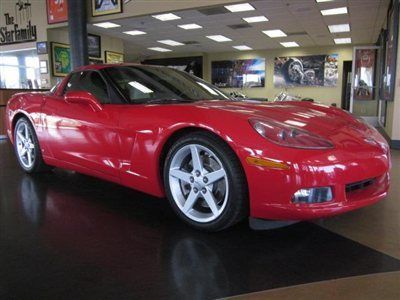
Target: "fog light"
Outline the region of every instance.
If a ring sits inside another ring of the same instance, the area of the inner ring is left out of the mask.
[[[302,189],[299,190],[293,195],[292,200],[293,203],[305,203],[309,204],[316,203],[321,203],[325,202],[330,201],[333,199],[332,193],[332,189],[329,187],[320,187],[316,188]]]

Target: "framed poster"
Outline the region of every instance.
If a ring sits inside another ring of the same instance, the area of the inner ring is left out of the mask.
[[[53,76],[58,77],[65,77],[71,72],[72,68],[71,55],[70,46],[66,44],[56,43],[52,42],[54,43],[51,43],[52,61],[52,70]]]
[[[274,86],[277,87],[300,86],[319,86],[332,87],[337,85],[338,77],[338,54],[333,54],[331,55],[316,55],[292,57],[276,57],[274,63]]]
[[[68,0],[46,0],[47,8],[47,20],[48,24],[54,24],[68,21]]]
[[[88,53],[89,57],[101,58],[101,37],[97,35],[92,34],[88,34]]]
[[[265,58],[257,58],[255,59],[236,60],[216,61],[212,61],[212,84],[222,88],[242,88],[265,87]]]
[[[123,63],[124,61],[124,54],[110,51],[105,51],[105,63],[114,64]]]
[[[395,78],[396,74],[396,64],[398,41],[399,13],[399,7],[400,5],[398,0],[392,0],[391,5],[388,11],[387,20],[387,28],[385,56],[385,60],[384,62],[385,68],[383,76],[382,85],[381,90],[382,88],[381,96],[382,100],[393,101],[394,99]]]
[[[39,55],[44,54],[48,54],[48,46],[47,42],[43,41],[45,42],[38,42],[36,43],[37,53]]]
[[[165,66],[184,71],[197,77],[203,78],[203,56],[195,56],[193,57],[184,57],[174,58],[154,59],[146,60],[142,62],[143,64],[154,65]]]
[[[112,14],[121,13],[122,13],[122,0],[93,0],[91,1],[92,5],[92,15],[93,17]]]
[[[358,50],[356,46],[354,55],[355,61],[353,72],[354,76],[354,83],[353,100],[375,100],[375,70],[377,58],[377,49],[373,48],[358,48]]]

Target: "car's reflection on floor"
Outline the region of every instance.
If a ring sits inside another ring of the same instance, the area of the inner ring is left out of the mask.
[[[29,292],[32,296],[51,295],[66,291],[70,297],[104,297],[208,299],[333,278],[400,269],[400,263],[396,260],[311,224],[301,223],[277,230],[260,232],[253,231],[244,223],[222,232],[210,234],[193,230],[184,225],[174,216],[165,199],[157,199],[114,184],[66,171],[56,170],[36,177],[13,172],[10,186],[1,182],[1,187],[9,192],[1,196],[2,206],[8,209],[0,211],[4,235],[0,239],[0,246],[5,246],[2,256],[8,273],[3,273],[8,295],[24,295]],[[22,278],[30,283],[21,288],[20,283]],[[4,196],[14,194],[15,198]]]

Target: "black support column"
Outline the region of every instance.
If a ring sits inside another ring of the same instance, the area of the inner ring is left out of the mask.
[[[68,0],[68,25],[70,45],[71,49],[72,63],[73,68],[76,68],[80,66],[86,65],[89,63],[88,54],[87,29],[86,2],[81,0]]]

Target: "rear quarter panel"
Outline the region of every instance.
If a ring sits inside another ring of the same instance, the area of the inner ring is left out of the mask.
[[[43,104],[43,93],[21,93],[13,96],[8,102],[6,110],[6,121],[7,133],[12,143],[14,143],[14,139],[13,134],[16,121],[19,117],[24,116],[30,120],[35,129],[39,142],[40,143],[42,139],[43,135],[43,129],[41,125],[41,108]]]

